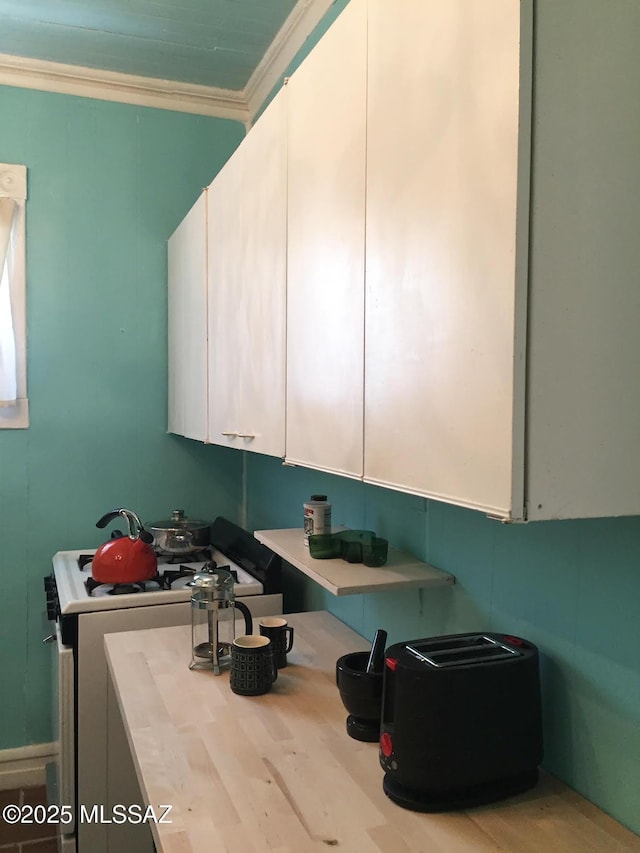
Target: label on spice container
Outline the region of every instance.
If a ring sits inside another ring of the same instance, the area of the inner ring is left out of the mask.
[[[331,533],[331,506],[327,501],[327,497],[323,495],[312,495],[310,501],[303,503],[304,517],[304,543],[307,547],[309,543],[309,536],[315,534]]]

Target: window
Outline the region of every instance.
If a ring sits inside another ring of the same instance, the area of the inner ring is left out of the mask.
[[[26,311],[25,234],[26,166],[0,163],[0,428],[28,428],[28,403],[26,389]]]

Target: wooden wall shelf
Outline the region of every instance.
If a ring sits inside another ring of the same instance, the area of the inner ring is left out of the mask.
[[[286,561],[336,596],[340,596],[413,587],[417,588],[455,584],[454,576],[419,560],[406,552],[390,547],[387,564],[376,569],[359,564],[349,563],[341,559],[316,560],[310,556],[309,549],[304,544],[304,534],[301,528],[290,529],[260,530],[253,532],[256,539],[277,553]]]

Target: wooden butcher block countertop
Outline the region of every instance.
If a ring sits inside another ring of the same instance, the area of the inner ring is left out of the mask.
[[[159,805],[171,805],[170,824],[150,824],[160,853],[259,853],[266,850],[281,853],[338,850],[347,853],[431,853],[483,853],[490,851],[523,853],[640,851],[640,839],[561,783],[544,774],[534,790],[496,804],[458,813],[422,814],[407,811],[392,803],[384,794],[376,744],[356,742],[345,733],[346,715],[335,684],[335,661],[343,653],[368,649],[368,642],[325,611],[286,616],[295,629],[294,649],[270,693],[256,698],[232,694],[228,674],[189,671],[190,628],[186,626],[111,634],[104,638],[110,670],[145,803],[160,812]]]

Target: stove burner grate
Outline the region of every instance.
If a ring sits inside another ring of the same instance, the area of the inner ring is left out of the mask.
[[[89,596],[92,596],[95,590],[100,587],[112,587],[107,590],[107,594],[112,595],[130,594],[134,593],[151,591],[155,589],[162,589],[162,578],[157,574],[153,578],[139,582],[110,584],[97,581],[89,576],[84,583]]]
[[[206,547],[197,551],[181,554],[170,554],[156,550],[156,554],[163,565],[173,565],[187,563],[196,563],[207,562],[212,559],[212,551]]]
[[[140,584],[128,584],[125,583],[121,584],[116,584],[109,590],[108,594],[112,595],[127,594],[140,592],[142,588]]]
[[[80,571],[84,571],[87,565],[92,562],[93,558],[93,554],[80,554],[77,560]]]
[[[215,561],[209,560],[204,567],[198,569],[185,565],[181,565],[176,569],[164,569],[162,576],[163,589],[171,590],[174,582],[186,577],[193,577],[196,573],[213,572],[217,569],[224,569],[231,572],[236,582],[238,581],[237,570],[231,570],[230,565],[218,566]],[[187,583],[186,586],[192,586],[194,583]]]

